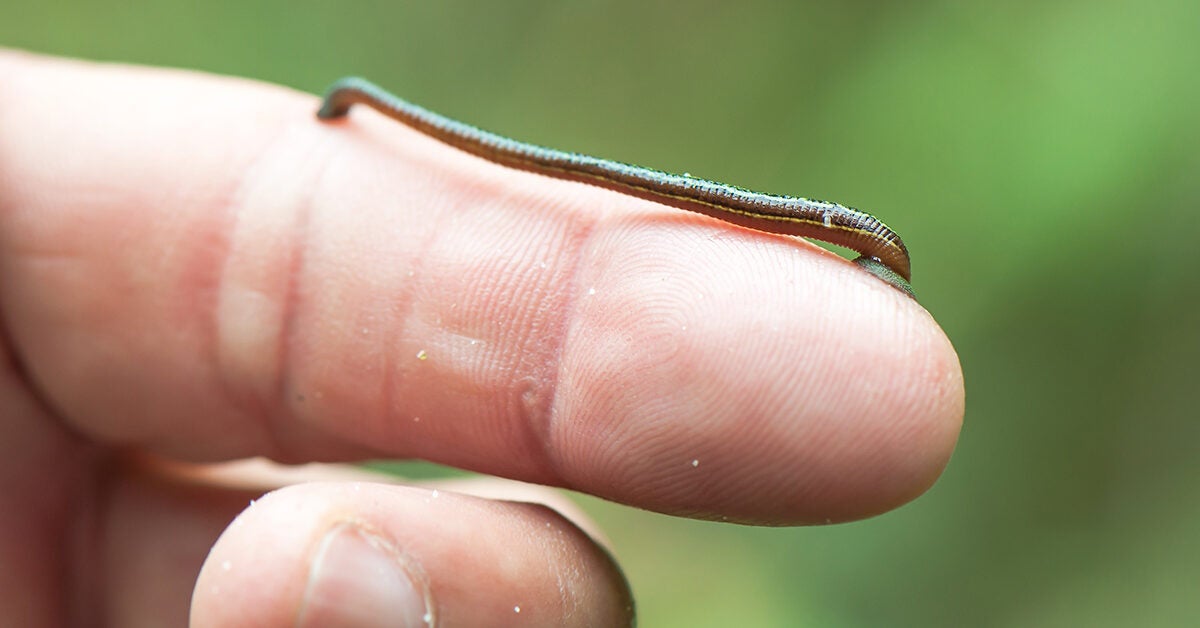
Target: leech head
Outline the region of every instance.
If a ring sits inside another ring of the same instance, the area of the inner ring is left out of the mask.
[[[915,300],[916,298],[910,283],[894,270],[881,262],[879,259],[867,256],[862,256],[854,260],[854,263],[866,271],[904,293]]]

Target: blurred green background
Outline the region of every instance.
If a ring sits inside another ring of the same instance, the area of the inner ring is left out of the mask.
[[[824,528],[759,529],[680,520],[580,497],[609,534],[632,582],[643,626],[1169,626],[1200,619],[1200,315],[1200,260],[1200,3],[1184,0],[966,3],[927,1],[900,3],[551,2],[69,1],[30,3],[0,0],[0,45],[88,58],[200,69],[281,83],[316,93],[341,74],[363,74],[434,110],[525,140],[723,180],[758,189],[833,199],[874,212],[903,234],[914,256],[915,289],[958,347],[967,380],[967,418],[957,452],[940,482],[918,501],[872,520]],[[430,468],[410,465],[402,471],[420,475]]]

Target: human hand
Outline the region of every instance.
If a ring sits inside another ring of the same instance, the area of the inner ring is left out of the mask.
[[[534,489],[492,484],[491,499],[384,483],[352,470],[185,466],[259,456],[287,463],[412,457],[589,494],[670,514],[769,525],[848,520],[882,512],[916,497],[934,481],[953,450],[963,411],[962,379],[954,349],[917,303],[833,255],[801,241],[748,231],[588,186],[514,171],[475,159],[366,110],[335,126],[315,121],[315,97],[253,83],[186,73],[74,63],[0,52],[0,290],[4,367],[0,375],[0,522],[0,619],[35,626],[98,615],[112,625],[175,623],[195,584],[190,613],[194,625],[329,623],[339,614],[430,616],[445,625],[495,623],[612,625],[628,617],[629,593],[619,570],[594,539],[551,509],[502,500]],[[292,484],[261,499],[228,524],[263,487]]]

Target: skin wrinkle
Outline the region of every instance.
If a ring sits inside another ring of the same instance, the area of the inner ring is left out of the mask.
[[[397,426],[406,423],[410,418],[407,411],[396,406],[404,401],[396,397],[396,388],[398,384],[397,351],[408,329],[412,327],[411,320],[416,309],[416,298],[429,254],[442,230],[436,227],[427,230],[421,239],[414,243],[410,240],[412,254],[407,259],[407,281],[402,282],[400,290],[387,294],[389,318],[377,327],[389,332],[378,341],[386,347],[381,358],[383,362],[378,411],[384,422]],[[329,188],[329,175],[335,164],[342,163],[341,156],[366,148],[385,153],[388,162],[405,163],[413,158],[411,152],[399,149],[390,141],[383,141],[360,121],[350,118],[321,124],[317,127],[330,135],[339,143],[339,151],[329,153],[317,190],[329,190],[330,197],[338,197],[338,191]],[[446,212],[436,211],[425,211],[425,216],[432,222],[445,221]],[[290,400],[297,409],[296,415],[302,417],[306,414],[298,409],[305,407],[292,396]],[[427,173],[439,178],[446,176],[435,169]],[[372,447],[372,442],[360,444]],[[290,390],[300,390],[295,385]]]
[[[568,239],[575,251],[573,265],[566,275],[568,287],[562,291],[543,285],[537,291],[543,302],[556,292],[565,295],[556,323],[538,325],[537,307],[525,307],[526,311],[533,310],[533,325],[523,330],[526,338],[546,338],[551,332],[559,335],[552,350],[544,353],[545,359],[519,361],[516,366],[520,369],[507,388],[515,393],[516,404],[509,407],[506,420],[521,420],[525,425],[501,427],[505,430],[516,428],[523,430],[527,436],[517,438],[525,443],[528,453],[541,452],[537,467],[553,469],[555,478],[562,482],[562,474],[555,468],[558,462],[551,457],[546,437],[552,417],[561,371],[555,362],[559,362],[564,349],[566,329],[579,304],[578,286],[580,270],[585,260],[585,250],[598,221],[590,212],[575,212],[576,219],[583,215],[586,224],[582,231],[575,229]],[[505,168],[502,176],[489,177],[474,183],[492,188],[509,204],[522,201],[528,194],[523,186],[513,185],[514,177],[511,169]],[[392,142],[378,140],[375,133],[362,131],[365,124],[342,124],[338,130],[350,137],[356,137],[375,146],[388,147]],[[414,270],[420,270],[420,262],[429,255],[417,252],[411,265]],[[393,416],[388,402],[384,419],[394,423],[407,417]],[[429,241],[422,243],[418,251],[427,251],[431,246]],[[436,219],[444,221],[449,214],[440,211]],[[386,380],[393,377],[393,371],[388,370]],[[401,155],[399,159],[412,159],[407,155]],[[513,330],[522,331],[518,323]],[[407,300],[412,309],[411,295]],[[542,203],[539,197],[533,204]]]
[[[412,328],[413,317],[418,308],[417,299],[418,289],[426,275],[427,262],[432,258],[431,252],[435,247],[443,231],[441,227],[447,219],[448,213],[442,203],[432,205],[443,209],[431,213],[433,226],[412,250],[412,254],[408,259],[409,275],[404,294],[399,296],[397,301],[403,304],[403,312],[396,318],[405,324],[394,337],[401,338],[406,336],[406,331]],[[384,386],[387,390],[388,403],[384,407],[384,416],[397,425],[408,417],[398,411],[395,402],[404,403],[393,398],[396,385],[394,350],[385,352],[388,367],[385,371]],[[445,174],[435,170],[431,173],[438,179],[444,178]],[[398,342],[391,345],[393,349],[403,344]],[[447,187],[453,187],[447,182]],[[455,209],[449,208],[451,212]]]
[[[425,219],[432,223],[424,236],[403,249],[408,252],[401,267],[407,268],[408,278],[398,284],[400,289],[380,296],[393,306],[387,309],[387,319],[396,324],[382,324],[377,327],[390,331],[380,342],[386,347],[381,353],[383,365],[381,381],[382,391],[373,406],[383,424],[396,428],[407,425],[411,420],[412,410],[404,403],[405,399],[396,397],[397,387],[404,388],[406,374],[397,370],[397,359],[405,359],[397,353],[407,340],[415,340],[417,332],[406,332],[414,327],[413,315],[418,309],[418,295],[424,286],[430,282],[426,269],[443,235],[451,228],[446,223],[473,205],[454,195],[432,196],[424,212]],[[421,141],[425,136],[388,138],[368,127],[374,122],[351,119],[345,122],[334,123],[329,131],[334,137],[347,138],[351,150],[384,151],[389,163],[405,164],[420,156],[404,151],[412,146],[410,140]],[[410,164],[414,168],[426,168],[430,190],[449,190],[458,187],[461,174],[452,162],[447,170],[441,161],[435,158],[423,164]],[[511,421],[519,417],[529,424],[527,415],[522,406],[522,389],[527,390],[529,377],[519,363],[516,375],[505,388],[516,393],[516,403],[505,408],[504,423],[494,426],[503,431],[513,428]],[[473,181],[473,185],[490,185],[513,191],[516,196],[527,195],[506,176],[499,176],[483,181]],[[331,164],[343,163],[335,154],[327,163],[322,176],[320,188],[329,188]],[[351,156],[345,158],[352,171],[361,164]],[[330,190],[329,197],[336,198],[338,194],[336,190]],[[513,330],[523,331],[518,323]],[[409,129],[396,129],[402,134]],[[530,451],[542,450],[540,445]],[[390,451],[391,455],[404,452]],[[537,439],[525,438],[523,442]]]
[[[563,362],[561,358],[565,350],[569,329],[581,303],[580,292],[581,269],[586,261],[590,259],[589,246],[601,220],[599,214],[571,213],[580,225],[571,241],[574,253],[564,290],[565,299],[553,333],[556,339],[553,349],[548,352],[548,359],[552,367],[544,369],[545,377],[540,378],[545,382],[545,392],[534,397],[541,400],[538,408],[526,402],[524,414],[527,438],[531,450],[540,452],[542,462],[540,466],[548,472],[556,485],[565,485],[566,479],[559,466],[559,461],[550,436],[555,415],[554,411],[562,377]],[[538,378],[534,377],[535,386]]]
[[[286,309],[289,333],[284,344],[288,347],[281,355],[281,378],[278,393],[283,406],[290,409],[291,415],[311,428],[323,427],[321,420],[312,420],[310,403],[311,393],[320,389],[309,390],[303,386],[304,380],[296,376],[292,361],[288,359],[292,345],[299,303],[296,286],[303,266],[294,264],[291,270],[291,282],[289,303]],[[329,180],[335,164],[340,164],[347,151],[347,143],[338,143],[336,150],[319,150],[325,157],[315,184],[305,200],[310,215],[317,203],[316,198],[325,196],[323,192],[329,188]],[[393,365],[390,352],[382,351],[384,378],[377,391],[382,407],[389,408],[392,400],[391,388],[386,384],[392,376]],[[309,236],[312,232],[311,228],[306,228],[304,242],[305,252],[315,244]],[[358,140],[357,136],[351,135],[351,140]],[[382,339],[385,344],[391,337]],[[384,329],[388,329],[388,325],[380,325]]]
[[[297,287],[307,259],[307,254],[311,241],[311,217],[313,209],[313,199],[311,194],[307,194],[295,213],[296,217],[288,251],[290,257],[287,275],[287,287],[284,295],[280,328],[279,332],[274,392],[277,396],[273,405],[277,408],[288,408],[286,397],[289,386],[287,386],[291,353],[296,325],[295,313],[298,307],[299,300]],[[266,422],[273,450],[279,452],[282,448],[277,433],[281,425],[281,419],[286,420],[286,415],[299,416],[295,413],[283,412],[269,412],[263,417]],[[326,169],[321,168],[322,178]],[[283,429],[288,429],[285,423]]]
[[[398,425],[406,419],[397,410],[397,404],[402,401],[396,398],[395,382],[398,375],[396,349],[401,343],[398,339],[404,337],[405,331],[411,327],[411,319],[416,308],[415,297],[419,283],[418,277],[423,276],[428,253],[436,239],[439,230],[435,228],[427,231],[412,249],[413,253],[407,261],[409,271],[408,280],[403,282],[398,294],[389,295],[389,302],[394,306],[399,305],[395,309],[389,308],[392,317],[388,324],[381,324],[380,328],[388,331],[380,340],[389,348],[383,351],[381,406],[383,415],[388,417],[391,422]],[[353,125],[344,123],[334,126],[333,132],[343,132]],[[444,213],[438,212],[433,214],[435,220],[443,220]],[[365,141],[371,141],[369,136],[361,139]],[[360,140],[357,132],[353,137]]]
[[[538,255],[562,250],[562,242],[577,250],[578,229],[568,229],[564,238],[535,236],[531,252],[514,259],[490,259],[487,275],[494,278],[509,266],[520,267],[520,272],[512,275],[515,280],[497,282],[490,280],[476,287],[485,304],[500,300],[505,308],[517,307],[520,313],[514,318],[502,324],[499,330],[500,344],[529,348],[515,354],[515,362],[504,363],[506,376],[500,390],[505,403],[498,407],[500,424],[483,426],[512,442],[531,474],[536,477],[556,478],[557,474],[549,467],[544,435],[548,407],[554,391],[553,364],[560,349],[564,312],[563,302],[568,298],[560,272],[543,272]],[[488,188],[499,187],[504,199],[495,206],[503,210],[514,208],[536,219],[541,215],[536,209],[547,204],[547,199],[532,195],[505,169],[484,183]],[[561,268],[559,253],[550,267]],[[552,347],[546,342],[554,339]]]
[[[278,250],[287,249],[286,276],[287,286],[282,295],[278,333],[276,367],[270,385],[254,394],[239,397],[258,401],[246,407],[257,412],[270,440],[270,457],[279,460],[302,460],[307,456],[305,447],[296,447],[290,434],[301,427],[308,439],[316,438],[331,446],[336,442],[354,444],[356,452],[363,449],[385,455],[370,442],[359,442],[333,430],[326,416],[311,409],[309,391],[314,384],[319,388],[322,382],[296,373],[296,369],[307,356],[295,357],[299,339],[312,335],[314,328],[320,330],[322,319],[316,318],[298,322],[311,312],[320,312],[322,295],[319,289],[309,289],[312,277],[320,275],[320,271],[306,272],[312,265],[328,265],[327,252],[320,250],[319,227],[314,227],[315,216],[338,212],[342,207],[327,200],[338,196],[328,183],[347,152],[345,143],[331,144],[328,137],[313,139],[312,131],[322,132],[321,127],[310,127],[308,117],[297,116],[296,123],[286,126],[275,141],[268,142],[261,155],[246,171],[261,179],[256,186],[270,186],[278,180],[280,172],[293,172],[290,168],[271,165],[276,162],[291,165],[284,156],[299,153],[320,157],[320,162],[310,168],[316,175],[304,178],[310,183],[299,190],[287,207],[293,220],[276,227],[287,234]],[[384,374],[372,407],[384,417],[392,419],[394,351],[380,351]],[[411,312],[413,282],[407,282],[404,293],[387,295],[391,303],[407,303]],[[304,140],[302,152],[290,147],[281,139],[289,136],[287,132],[299,132]],[[253,195],[256,185],[242,185],[240,197],[244,206]],[[418,245],[412,267],[419,268],[422,247]],[[389,334],[378,342],[391,348],[394,336]],[[346,131],[338,128],[332,138],[339,140]],[[242,208],[243,213],[257,210],[252,204]],[[380,323],[378,329],[391,330],[392,326]],[[295,186],[294,177],[287,180],[287,185]],[[361,139],[355,134],[351,144]],[[351,457],[362,457],[361,453],[352,453]],[[402,314],[395,319],[402,320],[408,318]]]
[[[479,210],[479,206],[504,211],[506,204],[496,200],[493,188],[504,186],[504,180],[494,176],[461,180],[460,165],[439,160],[430,163],[431,174],[439,189],[465,188],[468,193],[461,196],[452,194],[439,199],[438,212],[429,237],[418,254],[420,267],[414,269],[414,283],[421,286],[423,295],[429,295],[442,279],[438,272],[446,250],[453,249],[446,244],[447,234],[452,238],[460,227],[455,221],[465,214]],[[468,396],[475,395],[478,382],[470,380],[469,375],[491,382],[492,369],[502,370],[506,377],[496,397],[485,402],[481,408],[472,402],[472,409],[489,418],[496,412],[505,423],[484,422],[472,428],[484,428],[488,435],[498,440],[503,439],[508,417],[515,415],[518,404],[512,400],[520,398],[521,370],[519,365],[512,369],[501,355],[497,361],[484,364],[465,362],[451,366],[452,380],[446,384],[458,387]],[[488,259],[482,268],[471,266],[469,270],[473,277],[460,288],[464,293],[461,298],[467,302],[474,296],[497,310],[508,311],[505,303],[498,306],[493,301],[501,294],[517,299],[515,291],[498,292],[497,285],[505,286],[496,279],[507,274],[495,267],[500,260]],[[410,310],[422,310],[427,318],[417,322],[430,329],[432,334],[440,334],[465,324],[462,320],[454,319],[453,324],[445,321],[452,314],[439,308],[431,312],[422,306],[437,303],[438,297],[430,297],[428,303],[417,303],[415,294],[410,299]],[[517,316],[501,324],[499,333],[495,335],[495,346],[504,346],[521,326],[523,310]],[[406,127],[397,127],[405,133],[411,133],[423,142],[427,138]],[[466,382],[458,380],[461,375],[469,376]],[[383,121],[384,126],[395,127],[390,121]],[[458,151],[436,144],[451,153]]]
[[[214,354],[212,358],[220,373],[218,379],[231,405],[242,409],[247,416],[257,419],[266,442],[260,444],[266,449],[261,454],[274,458],[284,451],[277,434],[284,412],[280,412],[284,391],[284,371],[288,362],[297,276],[303,264],[303,252],[306,236],[300,238],[299,233],[306,233],[312,206],[310,193],[303,195],[305,202],[295,206],[292,235],[288,238],[289,268],[287,275],[288,285],[284,293],[277,344],[277,359],[275,371],[269,378],[276,383],[270,389],[276,396],[275,400],[263,395],[264,391],[238,384],[240,378],[229,372],[219,354],[226,341],[219,340],[222,328],[219,311],[222,288],[228,288],[230,265],[233,259],[234,233],[243,223],[243,217],[256,209],[246,204],[249,191],[264,184],[261,175],[270,159],[279,159],[281,154],[276,151],[291,128],[289,124],[280,127],[275,137],[262,145],[257,156],[239,171],[242,175],[232,187],[235,191],[230,195],[231,201],[227,207],[234,219],[229,223],[225,241],[224,262],[218,281],[223,285],[213,292],[218,296],[209,309],[212,322]]]
[[[225,375],[220,356],[220,331],[217,314],[220,300],[224,264],[217,261],[228,259],[231,245],[231,231],[236,223],[231,212],[235,206],[241,179],[230,178],[225,188],[213,196],[221,198],[219,207],[225,215],[219,219],[220,225],[203,230],[203,242],[198,244],[194,239],[188,243],[181,255],[185,259],[180,274],[187,278],[179,283],[183,286],[192,286],[181,291],[190,294],[192,298],[177,304],[180,319],[187,318],[187,308],[204,313],[204,324],[199,326],[206,338],[198,344],[201,355],[197,356],[198,360],[212,366],[211,376],[218,388],[234,407],[244,406],[229,384],[229,378]]]
[[[221,349],[224,345],[221,339],[221,323],[218,314],[223,286],[226,281],[226,272],[232,252],[232,233],[240,221],[235,217],[240,215],[246,208],[239,208],[241,193],[248,179],[245,173],[252,171],[254,163],[259,160],[255,160],[243,170],[241,179],[230,181],[229,192],[221,196],[225,199],[221,206],[229,216],[234,216],[234,220],[227,222],[224,231],[222,258],[221,270],[217,277],[217,285],[211,293],[214,297],[208,307],[210,313],[209,344],[212,348],[211,354],[207,357],[216,367],[218,381],[224,394],[234,407],[241,407],[253,414],[253,409],[248,402],[253,399],[253,395],[239,394],[228,374],[222,366]]]
[[[323,150],[324,142],[314,151],[325,157],[317,169],[319,174],[303,196],[304,212],[303,227],[296,229],[297,237],[289,274],[290,282],[284,320],[285,330],[281,336],[279,406],[289,409],[285,415],[294,422],[288,425],[275,420],[272,426],[282,426],[282,432],[294,431],[296,422],[301,422],[305,430],[318,432],[323,440],[349,442],[379,452],[374,443],[357,441],[332,429],[327,416],[312,416],[310,405],[298,398],[308,395],[305,386],[321,383],[297,377],[294,367],[300,364],[291,360],[297,337],[319,335],[312,325],[320,319],[308,318],[308,329],[299,329],[297,319],[306,303],[323,298],[318,290],[307,290],[304,281],[310,261],[319,264],[328,263],[315,250],[313,219],[317,212],[341,211],[345,207],[328,205],[317,200],[326,198],[325,191],[332,197],[337,197],[336,190],[331,190],[329,182],[333,167],[347,153],[348,145],[339,143],[337,151]],[[393,339],[404,335],[402,327],[400,333],[384,335],[377,341],[387,349],[380,352],[382,375],[377,392],[378,408],[383,415],[398,420],[392,413],[394,397],[395,355]],[[390,293],[380,297],[408,305],[395,321],[407,321],[412,309],[413,286],[406,283],[401,294]],[[414,247],[417,253],[407,262],[416,277],[422,248]],[[379,324],[377,330],[392,331],[393,325]],[[283,447],[289,457],[296,455],[287,447]],[[308,126],[311,117],[300,123]],[[316,299],[304,298],[316,294]],[[385,458],[388,452],[380,452]],[[308,309],[320,311],[319,307]]]
[[[408,268],[407,275],[408,280],[403,282],[403,293],[389,295],[390,302],[400,304],[399,312],[395,314],[394,320],[399,326],[383,325],[382,327],[396,332],[383,338],[388,348],[383,352],[384,365],[382,384],[384,393],[380,408],[384,421],[396,425],[406,424],[409,419],[409,411],[402,408],[404,400],[396,398],[396,386],[403,384],[396,378],[405,376],[402,369],[397,369],[397,352],[413,327],[413,318],[418,309],[417,295],[426,275],[427,262],[432,258],[431,253],[444,230],[439,226],[447,220],[448,212],[444,203],[430,203],[434,211],[425,211],[433,225],[411,249],[406,263]],[[440,181],[447,175],[434,169],[428,173]],[[360,139],[365,142],[372,142],[370,133],[364,133]],[[395,158],[402,163],[412,157],[401,155]],[[453,185],[447,181],[443,185],[451,190]],[[345,129],[338,128],[334,132],[340,132]],[[451,213],[455,208],[448,208]]]
[[[553,257],[552,267],[562,270],[564,258],[572,261],[566,273],[551,273],[539,281],[536,257],[515,260],[526,267],[525,282],[516,284],[521,290],[512,290],[511,284],[485,285],[482,290],[505,290],[520,303],[524,315],[509,323],[501,335],[516,343],[537,348],[536,356],[526,353],[519,356],[503,389],[509,391],[510,403],[502,408],[501,423],[490,428],[509,433],[533,466],[529,471],[560,484],[563,480],[549,449],[547,436],[556,395],[560,361],[567,329],[576,307],[579,270],[586,261],[585,250],[599,219],[593,212],[571,211],[564,214],[570,216],[570,226],[557,237],[535,241],[535,250],[550,253],[568,247],[574,251],[567,257],[560,253]],[[532,218],[540,217],[539,206],[548,206],[558,198],[530,192],[520,178],[532,175],[494,164],[438,143],[438,148],[454,155],[454,161],[447,163],[435,157],[428,161],[440,188],[452,189],[459,186],[459,159],[480,160],[493,172],[488,176],[475,175],[471,184],[487,202],[507,211],[527,211]],[[437,225],[430,229],[430,235],[416,246],[410,263],[412,291],[422,284],[423,270],[441,234],[445,233],[452,218],[461,215],[460,209],[472,209],[477,201],[448,207],[435,204],[442,211],[426,212]],[[367,128],[372,112],[357,121],[334,123],[334,131],[384,150],[395,143],[406,144],[408,139],[379,139],[380,132]],[[413,142],[428,139],[411,129],[385,121],[387,132],[414,134]],[[389,403],[382,417],[393,425],[399,425],[410,417],[396,413]],[[414,296],[411,291],[397,300],[407,303],[406,312],[415,310]],[[412,155],[404,153],[391,157],[401,162],[413,159]],[[391,381],[394,372],[388,371],[386,376],[392,387],[400,383]],[[568,198],[574,186],[564,189]],[[553,346],[547,346],[546,339],[553,340]]]
[[[275,344],[275,362],[271,374],[258,368],[251,372],[249,382],[239,387],[233,384],[247,375],[225,368],[219,379],[232,405],[246,413],[261,427],[260,449],[254,452],[281,461],[306,459],[305,450],[292,446],[289,432],[294,432],[298,421],[306,431],[318,432],[329,444],[346,441],[345,437],[330,431],[322,421],[306,420],[307,415],[292,370],[296,337],[305,333],[297,330],[296,316],[304,307],[305,270],[312,255],[313,215],[319,206],[318,193],[326,187],[331,165],[339,152],[322,148],[328,143],[314,135],[307,119],[298,115],[291,123],[279,126],[276,136],[263,143],[258,155],[239,171],[243,174],[230,206],[231,215],[240,217],[229,226],[234,233],[247,217],[273,208],[255,206],[255,196],[262,189],[284,182],[289,189],[297,190],[290,202],[285,204],[288,219],[286,224],[267,225],[284,234],[268,263],[274,265],[281,255],[287,255],[284,271],[286,286],[274,301],[279,302]],[[253,247],[254,241],[230,245],[220,279],[228,286],[232,258],[248,256],[233,253],[233,246]],[[289,159],[296,154],[319,160],[315,165],[303,166],[305,162]],[[315,176],[295,178],[294,173],[301,167]],[[263,229],[263,224],[253,224],[250,229]],[[256,290],[259,295],[272,295],[268,291]],[[257,263],[243,259],[237,264]],[[226,239],[236,243],[239,239],[232,236]],[[245,366],[235,362],[234,368]],[[222,359],[218,364],[228,366]]]
[[[373,357],[379,361],[379,375],[375,392],[365,409],[381,423],[395,426],[404,425],[403,408],[397,408],[396,386],[401,384],[402,371],[397,366],[397,352],[404,342],[415,308],[415,295],[419,286],[426,252],[436,239],[437,229],[432,229],[419,240],[399,250],[411,253],[393,267],[407,268],[408,279],[398,282],[390,282],[378,295],[375,303],[383,305],[371,313],[372,333],[381,334],[373,343],[381,350]],[[360,123],[352,120],[327,129],[313,121],[314,126],[336,145],[337,149],[329,152],[316,193],[320,198],[318,207],[328,212],[361,210],[365,207],[343,199],[337,185],[358,185],[361,192],[364,181],[354,179],[354,173],[361,172],[363,163],[370,165],[372,161],[361,158],[371,152],[384,152],[388,161],[403,163],[410,159],[391,142],[382,141],[363,131]],[[304,422],[319,429],[326,424],[325,418],[319,414],[312,418],[312,408],[297,400],[300,395],[308,396],[308,387],[322,385],[310,372],[287,377],[293,384],[286,388],[296,394],[290,399],[298,416],[310,418]],[[373,165],[365,182],[369,191],[377,182]],[[425,214],[432,220],[440,219],[441,213],[436,211]],[[321,312],[324,304],[317,300],[311,310]],[[349,439],[369,448],[373,444],[360,439]],[[307,247],[319,244],[310,238]],[[317,264],[328,263],[328,259],[318,259]],[[300,315],[299,310],[293,310],[293,317]],[[381,278],[386,281],[395,277],[386,276]],[[363,202],[362,197],[354,196],[357,201]],[[314,320],[306,322],[312,328]],[[374,202],[370,197],[365,202]]]

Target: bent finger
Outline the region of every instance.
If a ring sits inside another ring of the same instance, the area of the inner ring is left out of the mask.
[[[292,486],[270,494],[255,503],[228,528],[210,554],[197,581],[192,604],[193,626],[242,624],[267,625],[628,625],[633,615],[628,586],[607,553],[566,520],[542,506],[488,500],[432,490],[367,483],[313,484]]]

